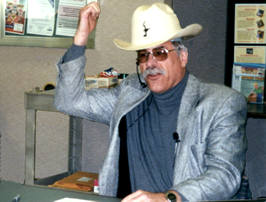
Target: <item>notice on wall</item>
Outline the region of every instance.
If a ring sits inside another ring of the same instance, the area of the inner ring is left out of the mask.
[[[266,62],[266,46],[235,46],[234,49],[234,62],[237,63],[250,63],[265,64]]]
[[[56,35],[69,36],[74,36],[75,33],[78,25],[79,14],[80,8],[81,8],[87,4],[96,0],[59,0],[58,13],[57,18],[56,31]]]
[[[7,0],[9,1],[5,1],[5,32],[8,33],[23,35],[24,35],[25,32],[26,12],[27,1],[25,0]]]
[[[28,14],[27,33],[30,34],[35,34],[40,35],[51,36],[54,34],[55,16],[56,11],[55,8],[55,4],[53,0],[37,0],[39,1],[33,0],[28,0]]]
[[[80,8],[86,5],[86,0],[60,0],[59,3],[57,20],[56,31],[56,35],[70,36],[74,36],[75,33],[77,28],[79,15]]]
[[[244,64],[239,63],[241,64],[234,64],[233,68],[232,81],[232,88],[238,91],[244,95],[249,103],[263,104],[264,102],[264,86],[265,70],[266,69],[256,65],[249,66],[249,64]]]
[[[265,35],[266,27],[265,29],[266,17],[266,4],[236,4],[235,7],[235,43],[266,43]]]

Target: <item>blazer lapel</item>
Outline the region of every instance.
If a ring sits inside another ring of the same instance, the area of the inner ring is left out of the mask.
[[[193,75],[189,74],[189,76],[185,90],[182,97],[178,116],[177,121],[177,131],[179,135],[181,140],[185,138],[185,134],[187,134],[187,129],[190,128],[190,123],[194,123],[189,119],[193,118],[193,113],[195,113],[194,108],[196,107],[199,100],[199,84],[200,84],[199,80],[195,77]]]

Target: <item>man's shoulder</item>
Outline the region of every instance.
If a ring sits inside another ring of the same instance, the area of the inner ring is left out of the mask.
[[[198,78],[193,75],[190,75],[191,84],[198,87],[198,89],[201,93],[214,94],[221,94],[219,93],[226,94],[240,94],[239,92],[229,87],[224,85],[225,84],[216,83],[212,83],[204,81]]]
[[[243,95],[237,91],[229,87],[222,84],[216,83],[212,83],[204,81],[201,80],[192,75],[190,75],[190,84],[187,84],[192,86],[192,88],[196,88],[197,93],[198,91],[198,96],[202,99],[206,101],[206,100],[216,103],[214,102],[218,103],[219,101],[223,102],[227,99],[238,99],[239,101],[242,100],[242,102],[246,102],[244,95]]]

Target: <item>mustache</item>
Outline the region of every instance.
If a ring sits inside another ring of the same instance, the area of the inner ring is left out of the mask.
[[[152,67],[147,67],[142,74],[143,78],[145,79],[147,76],[152,75],[161,74],[165,74],[165,70],[155,66],[150,66]]]

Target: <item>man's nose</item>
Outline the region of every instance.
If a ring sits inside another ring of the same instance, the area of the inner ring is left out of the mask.
[[[154,57],[152,53],[149,53],[147,56],[146,61],[147,59],[146,63],[149,67],[149,64],[154,64],[156,62],[156,58]]]

